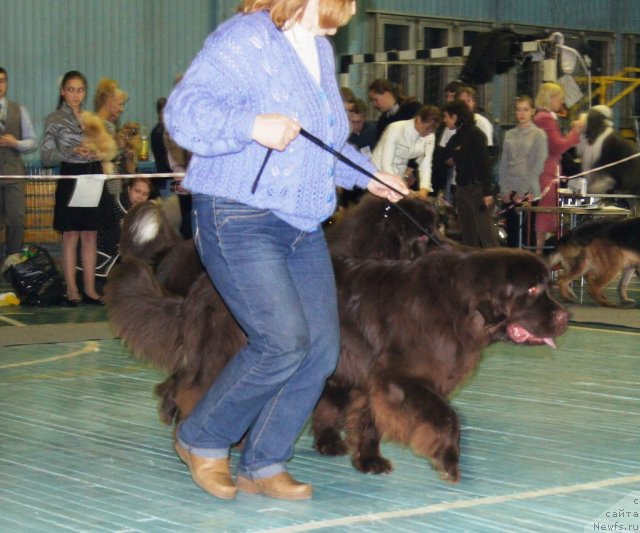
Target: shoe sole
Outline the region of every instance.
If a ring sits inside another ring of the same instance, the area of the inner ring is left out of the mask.
[[[312,492],[308,493],[292,494],[284,494],[276,492],[266,491],[257,483],[249,479],[239,475],[236,480],[236,485],[239,491],[251,494],[259,494],[276,499],[295,501],[311,499],[312,497]]]
[[[189,452],[185,449],[177,442],[174,444],[174,448],[181,461],[183,462],[188,466],[191,476],[193,480],[201,489],[210,494],[218,498],[228,500],[234,499],[236,495],[236,491],[232,492],[232,493],[216,491],[216,490],[209,487],[203,486],[193,475],[191,471],[191,465],[189,456]]]

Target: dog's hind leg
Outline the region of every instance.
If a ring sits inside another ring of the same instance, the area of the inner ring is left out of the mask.
[[[344,426],[344,422],[345,412],[349,402],[349,391],[347,388],[334,385],[329,382],[325,386],[323,393],[313,413],[311,430],[314,438],[314,448],[320,453],[324,455],[334,456],[346,454],[348,450],[347,446],[341,435],[341,431]]]
[[[418,455],[429,459],[442,479],[454,483],[459,480],[460,430],[459,420],[455,412],[442,397],[435,392],[423,380],[396,376],[386,380],[380,380],[374,387],[371,394],[374,416],[379,429],[384,438],[399,442],[408,446]]]
[[[351,399],[348,409],[346,421],[347,441],[352,453],[352,464],[358,470],[365,473],[387,473],[393,470],[392,463],[380,455],[380,434],[372,415],[369,394],[365,391],[354,388],[351,392]]]
[[[578,298],[572,289],[570,283],[584,274],[587,269],[588,265],[587,259],[584,252],[580,251],[577,255],[563,261],[563,265],[568,267],[566,271],[561,275],[559,276],[557,284],[562,298],[566,301],[578,302]]]
[[[618,291],[620,298],[622,306],[627,307],[631,307],[635,306],[636,302],[635,300],[629,297],[627,291],[632,277],[636,272],[640,277],[640,272],[638,272],[639,267],[632,266],[624,269],[621,275],[620,280],[618,284]]]
[[[604,290],[615,277],[616,270],[609,270],[608,272],[595,274],[593,273],[589,273],[585,276],[588,283],[589,291],[591,295],[600,305],[608,307],[618,307],[615,303],[608,299],[604,291]]]

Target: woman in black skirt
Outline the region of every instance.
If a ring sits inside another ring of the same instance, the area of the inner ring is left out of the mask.
[[[99,207],[68,207],[78,182],[74,179],[63,178],[57,181],[53,228],[63,233],[63,254],[62,263],[69,305],[76,305],[82,301],[86,303],[101,304],[102,300],[95,287],[96,243],[99,215]],[[63,77],[60,87],[60,95],[57,110],[47,117],[41,147],[41,160],[46,167],[60,165],[60,175],[69,175],[102,174],[102,166],[95,154],[82,145],[83,131],[79,120],[87,90],[87,82],[85,76],[77,71],[69,71]],[[76,280],[77,252],[78,242],[81,246],[81,255],[83,266],[83,293],[81,297]]]

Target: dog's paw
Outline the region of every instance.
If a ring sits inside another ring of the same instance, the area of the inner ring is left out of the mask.
[[[355,454],[352,458],[352,465],[358,470],[364,473],[372,473],[374,474],[389,473],[393,471],[393,466],[390,461],[380,456],[368,457],[365,458],[361,457],[356,457]]]
[[[560,291],[561,296],[564,301],[574,303],[579,303],[579,300],[577,296],[571,288],[565,285],[560,285],[559,283],[558,287]]]
[[[441,480],[452,483],[459,483],[460,478],[459,462],[457,458],[454,460],[445,461],[445,464],[435,464],[433,465],[436,469]]]
[[[594,298],[601,306],[611,308],[617,308],[618,306],[616,303],[609,300],[605,298],[596,298],[594,295]]]
[[[630,298],[626,298],[621,300],[621,307],[626,308],[631,308],[636,306],[636,300]]]
[[[171,400],[165,397],[161,401],[158,409],[159,413],[160,420],[165,424],[171,426],[175,420],[176,424],[179,420],[179,411],[177,405]]]
[[[335,428],[329,427],[330,428],[325,428],[315,440],[314,447],[320,454],[330,456],[336,456],[345,455],[348,450],[347,446],[340,434]]]

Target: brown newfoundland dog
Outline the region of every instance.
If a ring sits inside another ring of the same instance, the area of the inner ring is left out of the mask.
[[[437,234],[435,209],[428,203],[413,197],[402,200],[404,209],[429,232],[429,237],[395,209],[388,210],[385,202],[370,197],[328,228],[338,288],[342,334],[342,349],[339,364],[314,412],[312,426],[316,448],[325,455],[352,452],[352,462],[359,471],[379,473],[391,471],[391,463],[380,455],[380,439],[399,441],[430,460],[443,477],[454,482],[459,479],[459,420],[445,398],[477,367],[483,347],[500,340],[534,344],[550,343],[567,329],[568,313],[548,295],[548,267],[530,252],[497,249],[486,251],[456,247]],[[148,231],[149,223],[160,211],[146,206],[130,212],[124,230],[122,263],[110,276],[105,295],[112,329],[125,340],[136,355],[169,372],[169,377],[155,389],[161,398],[161,415],[166,424],[187,415],[227,362],[247,340],[205,274],[201,271],[186,282],[176,282],[181,264],[194,259],[182,249],[180,255],[159,242],[165,228],[161,216],[155,219],[155,229]],[[189,265],[182,265],[185,272],[194,272]]]

